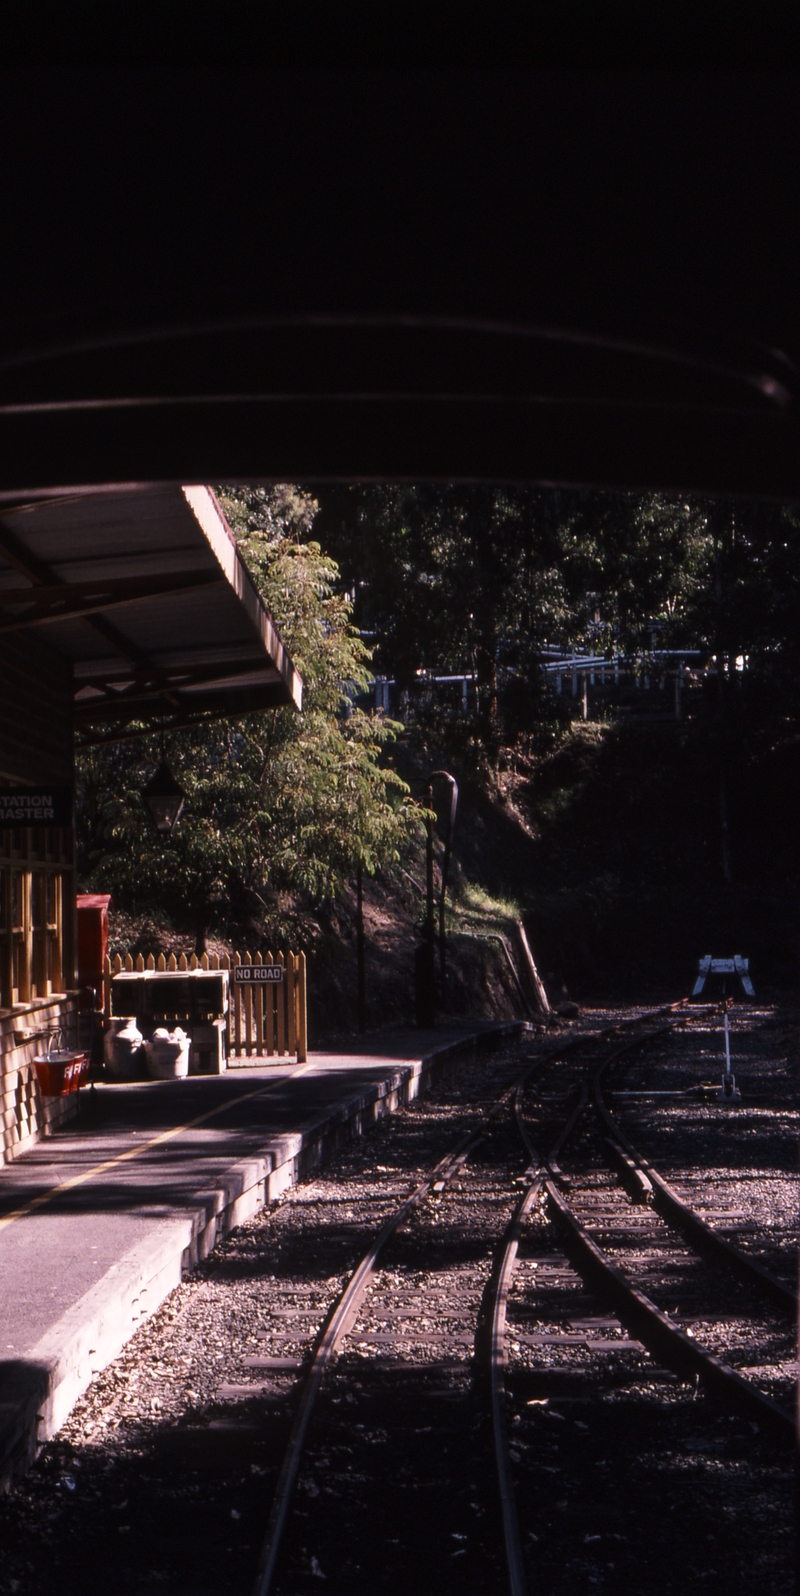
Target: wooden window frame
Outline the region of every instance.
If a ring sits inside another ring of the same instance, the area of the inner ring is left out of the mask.
[[[73,964],[74,934],[70,934],[73,918],[66,907],[74,897],[73,836],[71,828],[47,828],[44,833],[32,829],[0,832],[0,900],[4,909],[0,923],[0,1009],[5,1011],[65,993],[65,976]],[[14,916],[14,877],[18,877],[17,914]]]

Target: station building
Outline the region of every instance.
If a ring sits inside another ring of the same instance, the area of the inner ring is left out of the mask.
[[[0,503],[0,1060],[2,1123],[1,1164],[14,1158],[76,1110],[76,1096],[42,1097],[33,1061],[57,1027],[74,1041],[78,1024],[74,793],[75,734],[122,739],[141,726],[184,725],[219,716],[291,704],[301,707],[302,683],[244,564],[214,494],[207,486],[135,485],[26,496]]]

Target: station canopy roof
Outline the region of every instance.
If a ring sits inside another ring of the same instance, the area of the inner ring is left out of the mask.
[[[212,490],[204,486],[136,485],[28,497],[0,508],[0,638],[39,634],[74,667],[75,722],[90,741],[104,727],[124,736],[127,723],[165,721],[170,724],[291,704],[301,707],[302,682],[247,570]]]

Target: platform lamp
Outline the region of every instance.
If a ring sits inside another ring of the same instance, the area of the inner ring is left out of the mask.
[[[154,775],[142,790],[142,798],[157,832],[162,835],[168,836],[173,830],[183,810],[186,794],[173,777],[165,760],[162,761]]]
[[[162,835],[170,835],[178,820],[185,804],[185,793],[172,775],[166,762],[162,761],[155,774],[142,790],[142,798],[157,832]]]
[[[156,830],[160,835],[170,836],[183,810],[185,799],[185,793],[172,775],[166,762],[164,744],[164,726],[162,717],[161,732],[161,760],[158,769],[142,790],[141,796]]]

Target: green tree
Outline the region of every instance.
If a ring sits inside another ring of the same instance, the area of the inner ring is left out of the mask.
[[[648,652],[654,632],[675,631],[707,580],[713,540],[704,505],[658,494],[628,495],[520,487],[363,487],[319,489],[320,515],[315,527],[340,560],[345,582],[352,586],[359,623],[376,636],[376,667],[395,677],[401,689],[413,688],[418,670],[476,673],[479,713],[472,730],[480,752],[492,762],[500,747],[557,724],[559,707],[539,668],[544,647],[589,647],[610,657],[615,650]]]
[[[187,794],[186,809],[172,837],[165,842],[150,829],[139,791],[159,757],[157,737],[144,737],[135,751],[114,743],[86,750],[79,760],[79,863],[85,880],[113,891],[121,906],[167,912],[177,924],[193,926],[200,949],[211,923],[277,937],[308,928],[307,911],[333,895],[359,866],[367,875],[396,860],[418,821],[406,787],[385,757],[398,728],[391,722],[353,706],[353,696],[369,684],[369,655],[351,623],[351,603],[337,588],[338,569],[314,541],[305,541],[316,509],[309,495],[292,488],[236,489],[220,490],[220,499],[252,574],[304,680],[304,711],[289,707],[170,733],[168,753],[171,767]]]
[[[709,520],[709,506],[701,501],[651,493],[643,495],[584,494],[565,496],[564,512],[557,534],[557,563],[561,572],[571,633],[609,655],[615,650],[646,654],[652,647],[653,635],[678,638],[700,593],[708,582],[714,542]]]
[[[471,715],[471,741],[490,759],[523,728],[551,721],[555,705],[535,662],[544,643],[570,625],[563,578],[558,562],[558,531],[563,514],[560,497],[543,491],[501,487],[365,487],[320,490],[322,537],[340,559],[346,583],[352,583],[358,621],[376,637],[375,666],[396,679],[400,691],[414,691],[418,671],[475,674],[479,716]]]

